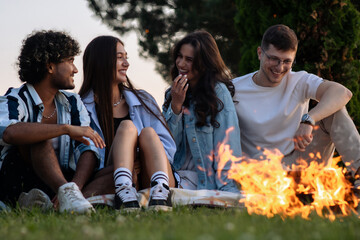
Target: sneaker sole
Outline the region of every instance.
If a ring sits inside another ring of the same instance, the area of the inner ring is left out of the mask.
[[[154,206],[149,206],[147,209],[147,210],[152,211],[157,211],[155,212],[161,211],[168,212],[172,211],[172,207],[171,206],[157,205],[152,205]]]
[[[117,209],[115,210],[121,213],[136,213],[141,211],[141,208],[119,208],[121,209]]]
[[[81,207],[77,207],[77,209],[70,210],[68,209],[60,209],[60,212],[63,213],[72,213],[85,214],[89,214],[94,213],[97,211],[91,206],[92,207],[82,206]]]

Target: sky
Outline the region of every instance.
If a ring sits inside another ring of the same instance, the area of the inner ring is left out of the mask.
[[[122,36],[113,31],[99,20],[90,9],[86,0],[0,0],[0,82],[0,94],[3,95],[9,87],[18,87],[22,84],[18,77],[16,64],[22,43],[26,36],[36,30],[50,30],[66,31],[75,39],[79,42],[82,52],[79,56],[75,57],[75,64],[79,71],[75,76],[75,93],[79,90],[83,79],[82,66],[82,53],[89,42],[94,38],[100,35],[112,35],[120,38],[125,43],[125,49],[128,53],[130,66],[127,73],[130,79],[136,88],[143,89],[147,91],[154,96],[160,106],[162,105],[164,97],[164,93],[168,86],[161,76],[155,72],[155,62],[151,59],[139,58],[139,49],[136,34],[132,33]]]

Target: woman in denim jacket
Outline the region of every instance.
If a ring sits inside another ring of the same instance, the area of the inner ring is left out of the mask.
[[[226,143],[229,144],[234,156],[241,157],[240,132],[238,120],[232,99],[234,92],[230,71],[224,64],[214,38],[208,32],[198,31],[188,35],[176,44],[173,51],[174,65],[171,72],[173,80],[171,88],[167,90],[163,107],[163,113],[170,129],[175,139],[177,150],[175,154],[173,166],[180,178],[180,187],[188,189],[215,189],[226,191],[237,192],[238,188],[233,180],[227,177],[232,163],[226,159],[227,163],[223,166],[219,164],[218,147],[227,137],[226,131],[230,129]]]
[[[115,194],[115,208],[130,211],[140,209],[136,193],[133,176],[134,167],[138,170],[134,176],[135,178],[139,172],[140,189],[151,187],[150,193],[149,208],[156,210],[172,210],[171,197],[169,187],[175,187],[175,182],[170,163],[172,162],[175,151],[175,143],[158,106],[152,96],[144,91],[134,89],[126,74],[129,64],[123,42],[113,36],[101,36],[92,40],[86,48],[83,57],[84,81],[79,93],[83,100],[92,120],[91,126],[99,133],[106,143],[106,151],[100,151],[101,157],[107,161],[106,166],[110,166],[110,170],[114,172]]]

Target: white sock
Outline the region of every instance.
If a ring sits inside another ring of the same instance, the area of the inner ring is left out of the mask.
[[[168,187],[169,185],[169,180],[168,176],[165,172],[161,171],[158,171],[154,173],[151,178],[151,182],[155,181],[156,182],[159,184],[163,184],[163,183],[167,185]]]
[[[122,168],[117,168],[114,172],[115,191],[117,194],[120,190],[122,185],[123,186],[125,184],[131,186],[132,186],[132,174],[129,169],[121,167]]]

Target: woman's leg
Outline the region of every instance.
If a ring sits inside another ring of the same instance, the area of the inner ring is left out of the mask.
[[[140,207],[137,201],[136,190],[133,186],[132,172],[134,165],[135,153],[137,145],[138,137],[137,130],[132,121],[128,120],[123,120],[120,124],[117,130],[110,150],[109,157],[109,162],[112,162],[114,166],[114,171],[115,193],[116,193],[115,200],[115,208],[117,209],[124,208],[128,210],[137,209]]]
[[[170,211],[172,210],[171,193],[169,186],[174,188],[175,184],[174,177],[162,143],[159,137],[153,128],[148,127],[143,129],[140,134],[139,137],[140,161],[141,165],[141,181],[143,187],[151,187],[149,200],[148,207],[153,210]]]
[[[139,136],[140,161],[141,165],[141,179],[142,187],[145,188],[150,187],[150,180],[153,175],[159,171],[164,172],[167,176],[169,181],[168,182],[168,187],[175,187],[175,182],[171,167],[166,155],[165,150],[161,141],[159,137],[153,128],[147,127],[142,130]]]
[[[138,136],[137,130],[135,126],[132,121],[128,120],[123,120],[120,124],[117,130],[110,150],[109,157],[109,161],[113,163],[114,169],[121,168],[133,169],[136,149],[137,146]]]

